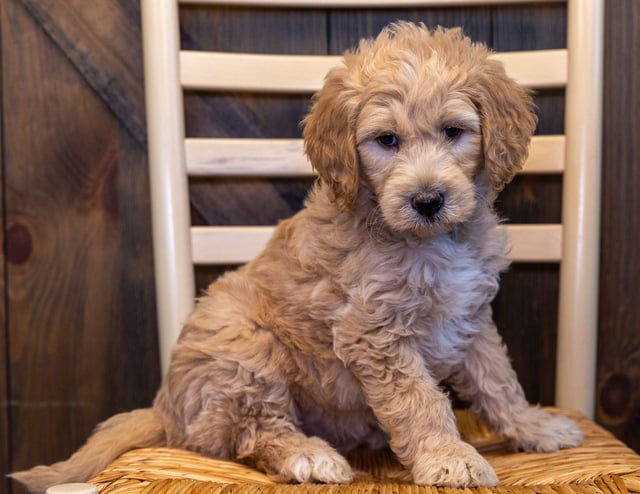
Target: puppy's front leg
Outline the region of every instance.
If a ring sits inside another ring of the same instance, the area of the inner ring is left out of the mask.
[[[478,414],[493,430],[513,440],[515,448],[531,451],[549,452],[568,447],[579,446],[583,440],[582,432],[574,421],[562,416],[551,415],[538,408],[529,405],[508,358],[506,349],[489,315],[485,319],[484,325],[485,329],[476,337],[466,353],[464,360],[452,378],[452,385],[460,397],[471,402],[471,411]]]
[[[336,331],[335,351],[338,355],[360,381],[368,402],[383,429],[389,434],[391,447],[403,465],[410,470],[417,484],[461,487],[466,486],[491,486],[497,484],[497,478],[492,468],[477,452],[473,447],[461,441],[456,425],[455,418],[448,399],[439,389],[417,353],[406,339],[396,339],[382,329],[378,335],[369,333],[354,338],[352,333],[343,339]]]

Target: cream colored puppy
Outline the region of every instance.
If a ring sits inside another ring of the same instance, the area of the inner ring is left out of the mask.
[[[304,123],[305,150],[320,178],[301,212],[279,225],[264,252],[254,261],[212,284],[183,328],[170,368],[152,408],[115,416],[104,423],[83,448],[66,462],[13,475],[35,491],[64,480],[85,480],[122,452],[137,446],[171,445],[255,465],[283,482],[351,482],[352,470],[340,452],[364,444],[374,448],[389,445],[417,483],[456,486],[491,486],[499,482],[489,464],[459,436],[450,403],[439,384],[446,380],[496,432],[511,438],[516,448],[546,452],[581,444],[582,435],[575,422],[529,407],[492,320],[490,304],[498,289],[499,272],[507,266],[505,238],[492,207],[496,195],[522,166],[536,122],[529,93],[510,80],[483,45],[473,43],[458,30],[428,30],[422,25],[399,23],[389,26],[374,40],[362,41],[356,51],[345,55],[344,64],[330,72]]]

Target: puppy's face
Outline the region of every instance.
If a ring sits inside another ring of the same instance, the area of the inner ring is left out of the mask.
[[[312,164],[332,194],[335,205],[346,211],[352,209],[359,191],[365,188],[373,193],[385,224],[392,230],[412,233],[422,237],[450,230],[455,225],[469,219],[479,200],[490,202],[496,192],[502,189],[523,165],[537,120],[529,93],[508,77],[501,64],[491,59],[485,46],[473,43],[457,29],[428,31],[425,26],[401,22],[387,28],[374,40],[363,40],[355,52],[345,54],[345,64],[330,71],[304,123],[305,150]]]
[[[475,180],[482,167],[482,150],[481,123],[477,108],[466,93],[455,88],[456,82],[447,74],[438,73],[438,67],[422,64],[410,78],[391,73],[414,68],[393,66],[376,74],[365,92],[357,120],[355,133],[362,178],[374,192],[384,222],[394,231],[410,232],[421,237],[450,230],[455,224],[466,221],[475,209],[476,203]]]

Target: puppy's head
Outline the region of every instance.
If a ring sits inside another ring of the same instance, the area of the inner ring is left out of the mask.
[[[363,40],[356,51],[345,54],[345,64],[329,72],[323,88],[314,98],[312,108],[304,123],[305,151],[321,179],[331,190],[334,203],[343,210],[352,209],[359,187],[367,187],[377,199],[383,219],[393,230],[408,231],[422,236],[446,230],[470,217],[475,208],[480,184],[489,184],[494,191],[500,191],[523,165],[536,122],[531,95],[507,76],[501,64],[490,58],[490,53],[484,45],[473,43],[457,29],[429,31],[425,26],[402,22],[390,25],[374,40]]]

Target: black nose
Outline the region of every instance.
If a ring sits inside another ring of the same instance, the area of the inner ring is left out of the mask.
[[[444,195],[439,192],[429,192],[427,193],[418,193],[411,198],[411,204],[414,210],[415,210],[422,216],[427,219],[432,219],[442,208],[445,202]]]

